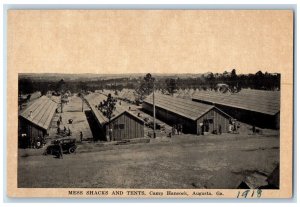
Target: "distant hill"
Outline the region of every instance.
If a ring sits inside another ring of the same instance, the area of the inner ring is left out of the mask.
[[[37,81],[45,81],[43,80],[52,81],[57,81],[61,79],[63,79],[66,81],[90,81],[103,80],[121,78],[130,78],[128,79],[135,78],[144,77],[146,73],[142,73],[122,74],[100,74],[84,73],[80,74],[50,73],[20,73],[19,76],[20,79],[29,79]],[[188,74],[190,73],[182,74],[172,74],[156,73],[152,73],[152,76],[156,77],[158,80],[160,77],[165,78],[193,78],[200,77],[204,74]]]

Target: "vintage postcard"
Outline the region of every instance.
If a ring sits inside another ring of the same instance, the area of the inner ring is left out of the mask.
[[[7,20],[7,110],[7,193],[9,197],[119,198],[291,198],[293,194],[293,18],[293,10],[9,10]]]

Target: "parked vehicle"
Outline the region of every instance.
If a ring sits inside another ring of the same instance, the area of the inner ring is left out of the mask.
[[[51,144],[52,145],[49,145],[45,151],[44,155],[50,154],[54,155],[58,155],[59,153],[60,147],[61,145],[62,151],[64,154],[68,153],[70,154],[75,153],[76,149],[77,149],[76,140],[77,139],[68,138],[64,138],[66,139],[61,139],[52,141]]]

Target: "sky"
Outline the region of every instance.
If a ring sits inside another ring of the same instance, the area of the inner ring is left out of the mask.
[[[292,68],[293,60],[293,12],[280,10],[266,11],[261,10],[233,11],[229,10],[225,11],[177,10],[170,11],[158,10],[89,10],[48,10],[38,11],[10,10],[8,16],[8,68],[23,73],[31,72],[64,73],[103,73],[107,74],[126,73],[199,73],[211,72],[220,73],[234,69],[239,73],[254,73],[258,71],[278,72]]]

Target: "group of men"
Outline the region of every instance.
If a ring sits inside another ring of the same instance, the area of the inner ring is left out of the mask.
[[[229,128],[229,132],[231,133],[235,133],[238,134],[239,133],[240,123],[238,123],[235,119],[231,119],[233,120],[230,120]]]
[[[174,124],[172,127],[172,135],[174,135],[178,134],[179,135],[183,133],[183,128],[182,124]]]
[[[40,136],[36,137],[38,138],[33,137],[30,141],[30,148],[38,149],[39,148],[43,147],[45,144],[45,140]],[[26,136],[27,138],[27,135]]]
[[[60,125],[62,122],[62,116],[60,115],[59,119],[57,121],[57,134],[60,134],[61,132]],[[70,136],[71,136],[72,133],[69,127],[67,129],[66,126],[64,126],[63,131],[65,135]]]

